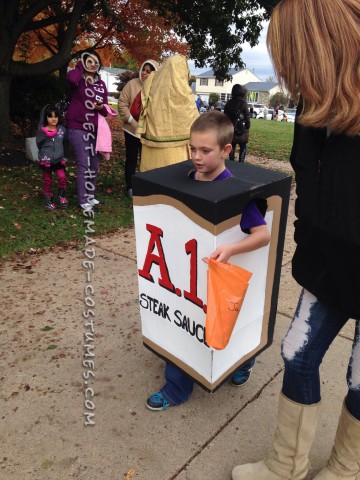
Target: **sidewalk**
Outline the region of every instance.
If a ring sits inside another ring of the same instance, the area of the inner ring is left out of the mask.
[[[237,464],[261,459],[270,445],[275,426],[278,396],[282,378],[282,360],[280,356],[280,342],[287,329],[297,301],[299,288],[291,277],[291,258],[294,246],[292,224],[294,219],[292,198],[284,255],[278,312],[274,344],[259,357],[249,382],[239,390],[226,383],[214,394],[209,394],[197,386],[189,402],[162,412],[151,412],[145,406],[145,399],[162,385],[164,362],[142,346],[138,299],[134,232],[130,228],[111,236],[95,239],[95,269],[87,280],[82,262],[88,260],[81,249],[55,250],[41,256],[30,257],[24,262],[7,262],[0,272],[0,294],[2,309],[0,333],[0,399],[1,413],[0,446],[0,480],[56,480],[60,479],[103,480],[229,480],[232,467]],[[313,469],[308,479],[323,465],[329,454],[343,397],[346,391],[345,375],[353,336],[353,325],[350,321],[331,347],[322,367],[322,384],[323,404],[315,442],[311,457]],[[94,311],[94,338],[89,336],[82,313],[88,307]],[[85,426],[84,411],[93,412],[95,425]],[[94,369],[96,378],[89,377],[86,384],[82,374]],[[95,368],[82,366],[83,360],[93,360]],[[87,409],[84,404],[86,388],[92,388],[88,392]],[[89,288],[85,295],[85,285],[93,286],[95,293]]]

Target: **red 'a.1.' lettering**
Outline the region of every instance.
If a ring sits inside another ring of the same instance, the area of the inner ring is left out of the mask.
[[[197,295],[197,241],[194,239],[190,239],[185,245],[185,250],[188,255],[190,254],[190,291],[184,291],[184,298],[185,298],[201,308],[203,307],[203,302]]]
[[[140,276],[154,283],[154,279],[150,272],[153,264],[158,265],[160,272],[160,277],[158,280],[159,285],[174,293],[175,291],[175,287],[171,281],[161,241],[163,234],[162,229],[150,224],[146,224],[146,228],[150,233],[150,238],[143,268],[138,270]],[[153,253],[156,247],[158,254]]]

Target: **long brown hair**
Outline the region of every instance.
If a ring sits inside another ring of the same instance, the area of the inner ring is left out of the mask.
[[[360,32],[359,28],[360,14],[360,0],[282,0],[275,8],[272,14],[267,35],[267,45],[280,83],[287,88],[294,98],[301,94],[305,106],[299,121],[304,125],[318,127],[330,126],[335,133],[345,133],[349,135],[356,135],[360,133]]]

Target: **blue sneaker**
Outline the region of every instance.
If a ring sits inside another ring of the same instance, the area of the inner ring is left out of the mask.
[[[146,404],[147,408],[154,411],[166,410],[168,406],[172,405],[169,403],[161,392],[156,392],[147,399]]]
[[[234,373],[231,379],[231,385],[235,386],[236,387],[240,387],[244,385],[249,379],[252,371],[252,369],[240,369]]]

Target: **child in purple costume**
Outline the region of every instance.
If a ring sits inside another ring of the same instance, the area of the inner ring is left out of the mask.
[[[234,129],[233,125],[225,114],[214,110],[199,117],[192,125],[190,135],[190,147],[192,159],[195,169],[190,172],[190,177],[198,181],[221,181],[233,176],[230,170],[225,167],[225,161],[232,149],[231,143]],[[270,240],[270,235],[266,223],[255,202],[251,200],[243,209],[240,227],[248,236],[240,242],[219,246],[210,256],[220,262],[227,262],[231,256],[252,251],[266,246]],[[186,402],[193,391],[194,380],[171,363],[166,361],[165,377],[166,382],[159,392],[154,393],[146,400],[146,405],[149,409],[157,411],[164,410],[169,406],[173,406]],[[242,386],[248,379],[255,360],[253,359],[245,364],[233,374],[231,382],[234,386]]]
[[[108,103],[108,97],[106,85],[98,73],[101,67],[100,58],[96,52],[86,52],[77,63],[75,68],[69,71],[67,77],[71,98],[66,117],[66,121],[68,138],[76,157],[77,167],[77,190],[79,206],[84,210],[88,210],[100,203],[95,197],[96,182],[99,168],[99,156],[96,150],[96,141],[98,122],[98,114],[107,117],[107,111],[104,105]]]

